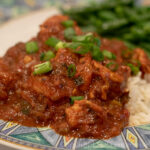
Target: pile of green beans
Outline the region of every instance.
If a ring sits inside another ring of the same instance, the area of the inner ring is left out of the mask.
[[[125,41],[126,45],[130,48],[140,47],[150,54],[150,7],[143,6],[139,7],[134,5],[134,1],[132,0],[105,0],[101,3],[94,3],[88,6],[81,8],[72,8],[68,10],[62,10],[64,14],[69,16],[78,23],[78,24],[83,30],[84,31],[93,31],[104,37],[112,38],[116,38]]]

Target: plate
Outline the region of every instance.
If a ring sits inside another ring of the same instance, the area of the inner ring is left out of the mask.
[[[97,150],[101,149],[106,150],[110,149],[111,150],[121,150],[126,149],[130,150],[139,149],[150,149],[150,124],[143,125],[134,127],[129,127],[125,128],[119,136],[107,140],[87,139],[80,139],[61,136],[57,134],[49,128],[34,128],[22,126],[11,122],[7,122],[0,120],[0,143],[8,146],[13,147],[20,149],[48,149],[52,150],[59,149],[65,149],[76,150],[74,149],[83,150]],[[39,25],[47,18],[54,15],[59,13],[58,9],[52,8],[33,13],[17,19],[12,21],[5,24],[0,27],[0,55],[2,56],[6,51],[10,47],[16,43],[20,41],[24,41],[25,42],[31,38],[31,37],[35,36],[39,29]]]

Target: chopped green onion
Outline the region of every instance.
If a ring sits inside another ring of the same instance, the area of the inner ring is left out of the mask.
[[[101,45],[100,40],[100,39],[96,37],[93,37],[95,36],[91,33],[89,33],[85,35],[74,36],[72,40],[73,42],[77,42],[90,43],[95,44],[99,47],[100,47],[100,43]]]
[[[64,48],[64,45],[65,43],[61,41],[57,43],[55,47],[56,50],[61,49],[59,48]]]
[[[47,61],[55,57],[55,55],[52,51],[48,51],[46,52],[41,54],[40,59],[42,61]]]
[[[91,53],[93,59],[94,59],[98,61],[103,61],[104,59],[103,53],[101,52],[99,47],[95,45],[93,45],[93,49]]]
[[[75,53],[80,54],[84,54],[88,53],[90,49],[90,45],[88,44],[77,42],[74,42],[70,43],[65,43],[65,45],[63,45],[67,48],[69,48]]]
[[[74,64],[70,64],[68,67],[68,77],[73,77],[75,75],[76,71],[76,66]]]
[[[92,42],[93,38],[93,34],[91,33],[89,33],[85,35],[74,36],[72,39],[73,42],[84,42],[82,43]]]
[[[69,103],[74,104],[74,101],[77,100],[83,100],[84,98],[84,96],[72,96],[71,98],[71,102]]]
[[[68,40],[72,40],[72,39],[76,34],[75,30],[72,28],[70,27],[64,30],[64,37]]]
[[[44,43],[47,45],[53,47],[55,47],[60,40],[55,37],[52,37],[48,38],[48,40]]]
[[[97,46],[100,47],[101,43],[100,39],[96,37],[94,40]]]
[[[109,59],[116,59],[116,57],[112,52],[105,50],[102,51],[102,52],[104,56],[105,57]]]
[[[138,67],[139,69],[141,66],[141,65],[140,61],[135,59],[131,59],[130,61],[129,59],[129,63],[133,64],[133,65]]]
[[[105,66],[108,68],[112,71],[116,71],[118,68],[118,64],[115,62],[110,62]]]
[[[74,21],[70,20],[66,20],[68,21],[64,21],[63,20],[62,25],[67,28],[69,27],[72,27],[74,25]]]
[[[42,61],[45,55],[44,51],[42,54],[41,52],[40,59]]]
[[[82,35],[78,36],[74,36],[72,39],[73,42],[88,42],[86,40],[86,36],[85,35]]]
[[[98,61],[102,61],[104,60],[104,56],[103,56],[102,52],[101,52],[99,47],[93,44],[89,43],[74,42],[70,43],[66,43],[65,46],[66,47],[71,49],[74,53],[81,54],[85,54],[89,52],[91,52],[92,58]]]
[[[36,75],[38,75],[46,73],[52,70],[52,67],[50,62],[48,61],[43,63],[42,63],[34,66],[34,70],[33,74]]]
[[[104,60],[104,56],[103,56],[102,52],[101,52],[99,47],[91,43],[85,43],[77,42],[73,42],[71,43],[65,43],[64,47],[66,48],[70,48],[74,53],[81,54],[81,55],[85,54],[89,52],[91,52],[92,58],[98,61],[102,61]]]
[[[77,49],[72,51],[75,53],[80,54],[82,55],[85,54],[89,52],[89,47],[86,45],[80,45],[82,46]]]
[[[100,47],[99,49],[101,42],[100,44],[100,39],[97,37],[93,37],[95,36],[91,33],[87,33],[89,34],[76,36],[71,36],[73,42],[69,43],[64,43],[63,47],[64,46],[66,48],[70,48],[74,53],[81,54],[81,55],[85,54],[89,52],[91,52],[92,58],[98,61],[103,61],[104,59],[104,57],[101,51],[100,52]],[[113,60],[115,56],[112,53],[112,55]],[[69,27],[68,29],[70,29]]]
[[[65,43],[64,46],[65,48],[69,48],[75,50],[80,46],[82,45],[82,43],[76,42],[73,42],[69,43]]]
[[[139,67],[137,67],[132,64],[127,64],[127,66],[129,66],[131,70],[131,72],[134,74],[132,75],[137,75],[139,71]]]
[[[31,41],[32,42],[27,42],[25,46],[26,46],[26,51],[29,55],[30,54],[37,52],[39,48],[38,49],[38,45],[37,42]]]

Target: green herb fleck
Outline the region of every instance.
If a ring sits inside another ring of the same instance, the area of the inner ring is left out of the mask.
[[[40,75],[48,72],[52,70],[52,67],[50,62],[48,61],[43,63],[42,63],[34,66],[34,70],[33,74],[36,75]]]
[[[84,96],[72,96],[71,98],[71,102],[69,103],[74,104],[74,101],[77,100],[83,100],[84,98]]]
[[[76,71],[76,66],[74,64],[70,64],[68,67],[68,77],[73,77],[75,75]]]
[[[52,37],[48,38],[48,39],[45,43],[45,44],[54,48],[55,48],[55,47],[60,40],[55,37]]]
[[[40,59],[42,61],[47,61],[55,57],[55,55],[52,51],[48,51],[46,52],[41,54]]]
[[[74,23],[74,21],[70,20],[66,20],[68,21],[64,21],[63,20],[62,25],[67,28],[72,27],[73,27]]]
[[[26,52],[29,54],[35,53],[39,50],[37,42],[31,41],[32,42],[27,42],[25,46],[26,46]]]
[[[64,31],[64,37],[68,40],[72,40],[72,39],[76,34],[75,30],[73,28],[69,27],[70,28],[66,28]]]

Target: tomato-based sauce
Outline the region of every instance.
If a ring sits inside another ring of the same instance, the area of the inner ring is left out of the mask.
[[[100,38],[95,34],[94,36],[100,39],[101,43],[99,49],[101,51],[107,50],[107,53],[115,55],[115,58],[111,58],[107,55],[104,54],[104,57],[102,61],[98,61],[92,57],[91,53],[89,52],[83,54],[75,53],[69,48],[64,47],[60,47],[57,49],[44,43],[51,37],[55,37],[64,42],[72,42],[64,36],[64,30],[66,29],[61,23],[69,18],[65,16],[55,16],[50,18],[40,26],[40,30],[37,36],[29,40],[38,43],[38,50],[33,53],[27,53],[26,43],[19,43],[9,49],[4,56],[0,58],[0,119],[17,122],[17,123],[28,126],[41,126],[39,127],[50,126],[59,134],[67,136],[106,139],[118,135],[124,127],[128,125],[129,113],[125,106],[128,101],[127,79],[133,74],[136,74],[140,69],[143,73],[149,73],[150,69],[148,65],[150,63],[147,56],[141,48],[133,51],[128,51],[128,49],[123,42],[115,40],[109,40],[104,38]],[[41,53],[52,51],[55,56],[48,61],[51,65],[52,69],[42,74],[34,73],[36,65],[46,62],[41,59]],[[76,35],[84,35],[74,21],[73,26]],[[79,98],[76,98],[71,102],[73,96]]]

